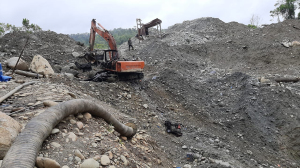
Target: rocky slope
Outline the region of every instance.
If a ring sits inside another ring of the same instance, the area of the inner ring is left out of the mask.
[[[253,30],[244,25],[235,22],[225,23],[215,18],[200,18],[171,26],[164,34],[162,38],[150,37],[139,43],[137,39],[132,40],[135,50],[129,52],[127,44],[123,44],[119,49],[123,58],[134,59],[138,58],[145,61],[145,78],[140,81],[119,81],[111,83],[80,82],[76,78],[72,80],[65,78],[46,79],[49,85],[60,85],[61,89],[52,88],[49,92],[65,93],[61,90],[69,90],[88,99],[94,99],[119,110],[115,114],[126,121],[131,120],[137,124],[140,131],[138,135],[147,133],[152,140],[135,144],[136,139],[124,141],[123,145],[117,142],[118,136],[108,131],[109,126],[97,119],[88,121],[81,117],[76,116],[68,118],[57,126],[61,133],[48,137],[40,154],[54,159],[63,165],[73,167],[83,162],[75,157],[73,152],[78,149],[88,158],[113,153],[115,160],[111,159],[113,165],[122,167],[121,155],[125,156],[133,167],[173,167],[173,165],[181,167],[296,167],[300,164],[299,157],[299,83],[277,83],[273,79],[280,76],[298,77],[299,73],[299,46],[283,47],[282,42],[299,40],[299,29],[300,25],[297,20],[290,20]],[[61,40],[63,47],[56,45],[49,41],[40,41],[41,46],[33,50],[35,45],[31,40],[29,54],[43,53],[48,60],[47,53],[59,66],[63,67],[68,63],[73,63],[78,59],[72,56],[73,51],[80,53],[85,51],[73,41],[65,36],[45,32],[41,37],[48,35],[56,42]],[[18,43],[15,35],[7,35],[0,39],[1,62],[19,52],[24,40]],[[166,133],[164,126],[165,120],[181,123],[183,136],[179,137]],[[66,137],[71,132],[76,133],[83,132],[84,136],[76,142],[74,148],[65,143]],[[13,107],[26,106],[28,102],[24,102],[18,97],[3,103]],[[97,142],[95,135],[100,132],[105,140],[114,142],[107,146]],[[78,131],[75,125],[69,124],[71,119],[84,123],[84,129]],[[24,112],[14,117],[19,120],[33,109],[26,107]],[[51,142],[59,142],[62,147],[52,149]],[[44,45],[52,46],[51,51],[43,50]],[[6,88],[1,95],[13,88],[5,84]],[[11,112],[2,105],[0,111]],[[154,153],[143,150],[148,148],[152,149]],[[51,98],[56,101],[64,101],[71,97],[59,100]],[[118,149],[124,145],[127,150]],[[94,147],[96,152],[90,152]],[[67,39],[58,40],[63,37]]]

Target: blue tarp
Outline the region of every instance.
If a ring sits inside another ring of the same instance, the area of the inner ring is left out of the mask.
[[[12,77],[8,76],[5,76],[3,75],[2,66],[0,62],[0,82],[5,82],[9,81]]]

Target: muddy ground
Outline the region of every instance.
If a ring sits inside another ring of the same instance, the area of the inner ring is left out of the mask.
[[[296,20],[290,20],[256,29],[251,29],[244,25],[235,22],[225,23],[215,18],[201,18],[174,25],[168,28],[161,38],[151,36],[140,42],[136,39],[132,39],[135,50],[129,52],[127,44],[120,45],[119,49],[123,58],[130,59],[138,58],[145,61],[144,79],[133,81],[99,82],[84,82],[79,78],[69,79],[65,77],[61,78],[38,79],[41,83],[46,82],[50,85],[58,85],[64,90],[68,90],[89,99],[102,102],[106,105],[117,110],[116,115],[121,116],[125,115],[127,119],[120,117],[124,122],[131,121],[136,123],[140,131],[144,132],[152,138],[153,153],[146,153],[140,149],[134,151],[126,149],[132,167],[174,167],[240,167],[297,167],[300,163],[299,138],[300,134],[299,127],[299,91],[300,87],[299,83],[278,83],[273,80],[279,77],[299,77],[299,68],[300,46],[286,47],[281,44],[285,42],[300,41],[300,23]],[[24,59],[28,62],[36,53],[44,56],[59,74],[62,70],[74,73],[71,63],[82,59],[73,57],[74,51],[82,55],[87,50],[65,35],[57,34],[53,32],[41,32],[31,35],[30,44],[25,50]],[[73,167],[81,164],[72,156],[74,149],[80,149],[88,158],[104,154],[109,151],[116,151],[112,148],[100,146],[102,150],[96,147],[96,154],[91,154],[89,148],[82,148],[82,143],[74,144],[73,149],[62,147],[57,155],[53,154],[49,145],[50,141],[58,141],[62,146],[65,142],[62,132],[54,136],[49,137],[40,153],[56,160],[62,165]],[[19,55],[26,38],[19,34],[8,34],[0,39],[0,59],[1,63],[8,58]],[[9,113],[4,105],[15,107],[26,107],[24,112],[16,114],[14,118],[23,122],[22,116],[34,109],[27,106],[29,102],[16,98],[1,104],[0,110]],[[178,137],[166,133],[164,125],[165,120],[182,124],[182,136]],[[98,125],[109,126],[97,119],[93,122],[89,122],[74,116],[74,118],[85,123],[89,128],[95,128],[96,132],[84,130],[84,137],[90,137],[102,130],[97,130]],[[124,151],[118,150],[114,153],[117,159],[111,164],[120,167],[124,166],[120,158]],[[1,90],[0,94],[3,95],[18,84],[5,84],[5,90]],[[132,145],[136,150],[136,144],[129,140],[113,145],[126,146]],[[65,129],[68,120],[57,125],[61,132]],[[104,139],[114,139],[119,136],[109,137],[107,132]],[[65,101],[72,98],[57,99],[50,97],[56,101]],[[87,74],[76,70],[83,79]],[[66,134],[76,128],[75,124],[70,130],[66,130]],[[39,101],[32,97],[24,100]],[[93,146],[89,138],[86,142]],[[39,109],[45,107],[35,107]]]

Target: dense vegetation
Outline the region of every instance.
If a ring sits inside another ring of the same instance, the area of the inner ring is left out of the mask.
[[[134,37],[137,33],[136,29],[131,28],[125,29],[121,28],[117,28],[110,31],[109,31],[113,36],[118,46],[125,42],[127,42],[129,38]],[[82,44],[83,42],[85,46],[89,46],[89,33],[80,33],[76,34],[70,34],[69,36],[75,40],[81,42]],[[95,40],[95,48],[102,49],[106,49],[108,48],[108,44],[107,43],[102,37],[97,34]]]
[[[278,22],[280,22],[280,18],[281,16],[284,20],[289,19],[294,19],[296,18],[295,11],[300,8],[300,0],[278,0],[276,4],[274,5],[276,8],[274,10],[270,11],[272,17],[277,17]],[[300,19],[299,17],[300,15],[300,11],[298,14],[298,19]]]

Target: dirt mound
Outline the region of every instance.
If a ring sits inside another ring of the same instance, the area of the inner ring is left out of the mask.
[[[299,128],[300,117],[299,108],[300,83],[278,83],[273,80],[277,77],[282,76],[298,77],[299,73],[299,46],[287,47],[283,46],[283,42],[299,41],[298,37],[300,24],[297,20],[290,20],[256,29],[251,29],[244,25],[235,22],[225,23],[215,18],[200,18],[172,26],[163,34],[162,38],[151,36],[140,42],[136,39],[132,39],[135,50],[128,51],[127,43],[119,47],[122,57],[129,60],[143,59],[146,63],[144,80],[137,81],[106,83],[81,82],[61,79],[49,79],[54,83],[63,83],[74,89],[108,104],[123,113],[135,119],[139,129],[145,131],[156,140],[155,145],[162,151],[161,158],[170,158],[177,166],[194,167],[296,167],[300,164],[299,157]],[[35,50],[50,52],[54,52],[53,60],[58,60],[57,64],[62,66],[70,58],[72,63],[74,59],[71,54],[74,51],[80,52],[84,50],[74,42],[65,42],[69,39],[63,35],[51,34],[52,38],[42,44],[59,48],[52,51],[50,47],[42,50],[38,47]],[[12,49],[19,48],[24,44],[24,38],[19,44],[16,40],[12,42],[8,37],[4,36],[0,41],[1,48],[6,57],[12,56]],[[167,134],[164,125],[165,120],[181,123],[183,136],[177,138],[171,134]],[[32,47],[27,52],[34,52],[35,44],[31,41]],[[33,34],[37,37],[36,41],[46,36]],[[63,128],[64,124],[58,126]],[[154,157],[158,155],[149,155]]]
[[[299,122],[298,107],[299,93],[299,83],[278,84],[273,79],[280,76],[299,76],[299,55],[300,48],[296,46],[287,48],[283,46],[281,42],[297,40],[300,26],[298,20],[290,20],[256,29],[251,29],[244,25],[234,22],[226,23],[214,18],[201,18],[175,25],[169,28],[161,39],[151,36],[142,42],[134,41],[134,47],[138,50],[129,52],[126,45],[120,47],[122,52],[129,58],[134,58],[138,57],[146,62],[144,88],[144,94],[149,96],[148,100],[153,106],[152,110],[162,114],[158,115],[161,120],[172,120],[188,125],[183,138],[172,138],[173,144],[168,144],[167,152],[171,154],[176,163],[181,163],[185,155],[191,153],[204,157],[202,161],[198,161],[195,165],[206,167],[207,159],[215,159],[227,162],[234,167],[280,166],[294,167],[298,163],[297,126]],[[159,141],[164,142],[168,139],[161,137]]]
[[[42,56],[49,61],[49,62],[54,69],[56,64],[62,66],[67,64],[74,60],[72,53],[76,52],[83,56],[84,51],[85,47],[76,44],[78,43],[67,35],[62,34],[58,34],[52,31],[42,31],[40,32],[36,32],[31,34],[27,34],[22,32],[9,33],[0,38],[0,50],[1,60],[5,60],[11,57],[17,57],[20,55],[21,51],[25,45],[28,37],[29,37],[29,43],[25,49],[22,58],[26,61],[30,63],[34,55],[38,54]],[[54,70],[57,72],[60,70],[56,69]]]

